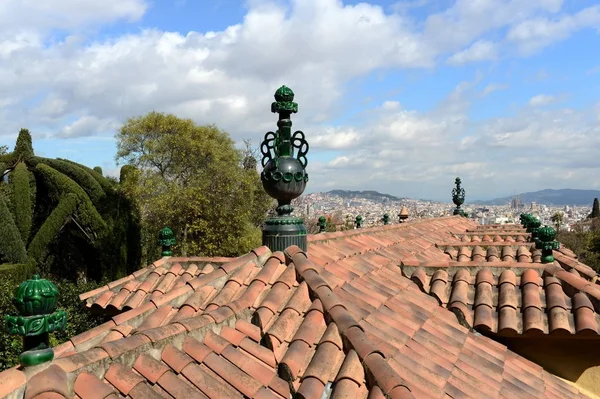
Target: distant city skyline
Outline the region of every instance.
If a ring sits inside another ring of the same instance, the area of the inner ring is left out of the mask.
[[[591,205],[595,197],[600,198],[600,190],[586,190],[570,189],[546,189],[535,192],[514,193],[492,198],[470,198],[467,190],[466,203],[483,202],[488,202],[494,200],[505,200],[503,204],[511,204],[514,199],[518,199],[522,204],[527,205],[531,203],[531,200],[527,201],[523,200],[524,196],[533,195],[547,191],[552,190],[559,192],[565,192],[567,196],[571,190],[579,197],[564,203],[560,202],[542,201],[533,201],[542,204],[557,206],[572,205],[584,206]],[[320,193],[326,193],[335,190],[362,191],[375,191],[381,194],[390,195],[401,198],[408,198],[417,200],[438,202],[443,203],[452,203],[452,196],[450,190],[446,197],[438,198],[419,198],[407,196],[400,193],[389,192],[376,190],[371,190],[367,188],[359,190],[349,190],[345,188],[336,188],[331,190],[317,191],[306,190],[304,195]]]
[[[331,188],[370,189],[418,198],[446,199],[456,175],[463,178],[468,200],[494,198],[547,188],[600,189],[597,150],[600,146],[600,52],[589,50],[599,47],[600,5],[594,0],[565,1],[469,0],[442,1],[352,0],[246,0],[195,1],[108,0],[101,1],[48,0],[32,6],[20,0],[3,0],[0,16],[0,144],[12,147],[21,126],[31,129],[36,155],[67,158],[91,166],[101,166],[107,175],[118,175],[114,134],[126,119],[153,111],[173,113],[201,124],[214,124],[227,131],[241,148],[244,138],[258,146],[265,132],[276,128],[276,116],[269,111],[274,92],[282,83],[294,89],[300,112],[293,116],[294,128],[304,131],[310,144],[307,192],[326,191]]]

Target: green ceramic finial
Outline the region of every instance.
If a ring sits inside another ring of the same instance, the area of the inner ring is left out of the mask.
[[[176,244],[176,240],[173,231],[169,227],[165,227],[159,231],[158,244],[162,246],[162,251],[161,256],[172,256],[173,254],[171,247]]]
[[[388,225],[390,222],[390,218],[389,214],[385,213],[382,218],[382,220],[384,224],[384,225]]]
[[[542,250],[542,263],[550,263],[554,262],[553,251],[559,249],[560,245],[558,241],[555,241],[556,233],[553,227],[547,226],[537,228],[537,239],[535,240],[536,248]]]
[[[294,102],[294,93],[288,86],[281,86],[275,93],[275,101],[271,106],[271,111],[279,114],[276,131],[266,133],[261,144],[262,162],[263,170],[261,174],[261,181],[266,192],[278,202],[276,210],[277,216],[268,219],[263,230],[263,244],[268,246],[272,251],[282,250],[293,244],[298,245],[302,250],[307,250],[306,229],[302,218],[292,216],[293,208],[290,202],[297,198],[304,192],[308,179],[306,169],[309,146],[302,131],[295,131],[292,135],[291,126],[292,128],[291,114],[298,112],[298,104]]]
[[[520,222],[523,227],[526,227],[526,224],[528,219],[531,215],[529,214],[521,213],[519,217],[520,218]]]
[[[62,310],[56,311],[58,290],[52,282],[42,279],[38,275],[34,275],[32,279],[25,281],[17,288],[13,302],[18,311],[18,316],[5,315],[5,329],[10,334],[23,336],[23,352],[19,357],[20,364],[25,367],[44,363],[53,359],[54,353],[49,344],[49,332],[65,329],[67,313]]]
[[[363,217],[361,215],[357,215],[359,216],[356,216],[355,221],[356,228],[361,228],[362,226],[363,221]]]
[[[453,202],[456,206],[453,212],[453,215],[460,215],[464,217],[468,216],[466,212],[461,209],[461,205],[465,202],[465,190],[461,186],[461,179],[458,177],[456,177],[455,182],[455,187],[452,191],[452,196]]]
[[[535,217],[534,215],[530,214],[520,214],[520,218],[522,225],[526,228],[526,232],[531,234],[531,241],[536,242],[541,224],[540,220]]]
[[[319,234],[320,233],[322,233],[326,231],[327,227],[327,221],[325,217],[326,216],[320,216],[318,219]]]

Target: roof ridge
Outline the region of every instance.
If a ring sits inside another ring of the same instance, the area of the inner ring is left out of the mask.
[[[453,219],[459,220],[460,218],[466,221],[464,217],[452,215],[454,216],[448,216],[432,219],[417,219],[401,223],[379,226],[364,227],[359,229],[353,229],[340,232],[328,232],[316,234],[312,234],[308,236],[308,240],[309,244],[314,243],[319,243],[323,241],[332,241],[354,236],[359,235],[367,235],[371,233],[383,232],[393,230],[411,227],[426,223],[431,223],[434,221]]]
[[[405,381],[397,374],[385,360],[385,356],[381,350],[376,348],[371,339],[367,337],[363,328],[349,312],[346,307],[333,291],[331,287],[324,277],[320,275],[320,267],[314,264],[298,246],[292,246],[285,250],[286,256],[293,264],[297,273],[307,284],[310,290],[321,302],[324,310],[336,325],[346,344],[357,353],[359,358],[375,385],[379,386],[384,394],[391,397],[406,398],[414,397]]]

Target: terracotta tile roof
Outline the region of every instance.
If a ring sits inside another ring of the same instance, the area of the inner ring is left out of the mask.
[[[499,225],[491,229],[487,226],[479,226],[464,234],[455,234],[457,241],[453,243],[444,242],[436,244],[452,259],[448,262],[422,262],[417,265],[413,263],[402,265],[403,274],[411,278],[421,290],[434,297],[440,305],[446,307],[454,312],[463,325],[485,333],[490,332],[504,336],[545,334],[556,335],[572,335],[599,338],[600,324],[600,288],[597,284],[597,273],[588,266],[576,260],[573,252],[563,247],[554,252],[556,260],[553,265],[541,265],[541,253],[529,242],[519,242],[521,235],[515,239],[515,227],[508,225]],[[494,230],[493,234],[476,233]]]
[[[323,265],[328,272],[330,264],[334,268],[338,267],[349,270],[352,274],[352,265],[347,264],[354,257],[371,259],[371,262],[394,262],[399,265],[401,261],[407,264],[416,264],[429,261],[450,261],[450,257],[435,245],[440,242],[450,242],[455,240],[454,234],[462,233],[467,229],[476,227],[477,223],[471,219],[453,217],[420,220],[399,224],[381,226],[365,229],[356,229],[343,232],[325,233],[309,236],[309,257],[317,263]]]
[[[128,311],[114,316],[105,324],[78,336],[55,349],[57,358],[42,370],[21,371],[14,369],[0,373],[0,394],[16,398],[30,397],[123,398],[185,397],[196,398],[291,398],[374,398],[519,397],[572,398],[585,396],[574,387],[491,340],[462,326],[451,312],[439,306],[437,300],[421,292],[418,286],[402,275],[398,266],[404,256],[417,261],[416,253],[422,251],[432,258],[448,258],[433,242],[447,239],[452,232],[473,223],[462,218],[446,218],[397,227],[377,228],[311,240],[308,259],[296,246],[272,255],[266,246],[222,265]]]
[[[468,264],[458,264],[454,267],[413,267],[403,268],[403,273],[411,278],[422,290],[436,299],[439,304],[453,311],[465,326],[482,331],[489,331],[502,335],[512,336],[518,334],[577,334],[598,338],[600,318],[595,309],[600,299],[600,287],[581,277],[574,268],[569,272],[557,264],[535,268],[521,267],[517,262],[497,267],[484,267]]]
[[[207,274],[218,268],[219,266],[232,260],[232,258],[218,257],[165,257],[144,268],[137,271],[130,275],[110,283],[97,289],[81,294],[79,299],[86,302],[86,306],[96,313],[110,314],[114,315],[142,305],[169,292],[185,286],[187,282],[199,276]]]

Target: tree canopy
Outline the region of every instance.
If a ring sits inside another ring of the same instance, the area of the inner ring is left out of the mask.
[[[228,134],[213,125],[199,126],[190,119],[182,119],[170,114],[152,112],[146,115],[128,119],[117,134],[117,161],[126,162],[121,174],[129,177],[121,183],[130,198],[138,202],[141,210],[146,261],[151,261],[159,256],[159,249],[156,245],[157,232],[164,226],[172,227],[178,243],[175,249],[180,255],[237,256],[261,244],[261,233],[259,228],[272,201],[263,190],[255,165],[249,157],[254,157],[248,145],[245,152],[235,148],[233,140]]]

